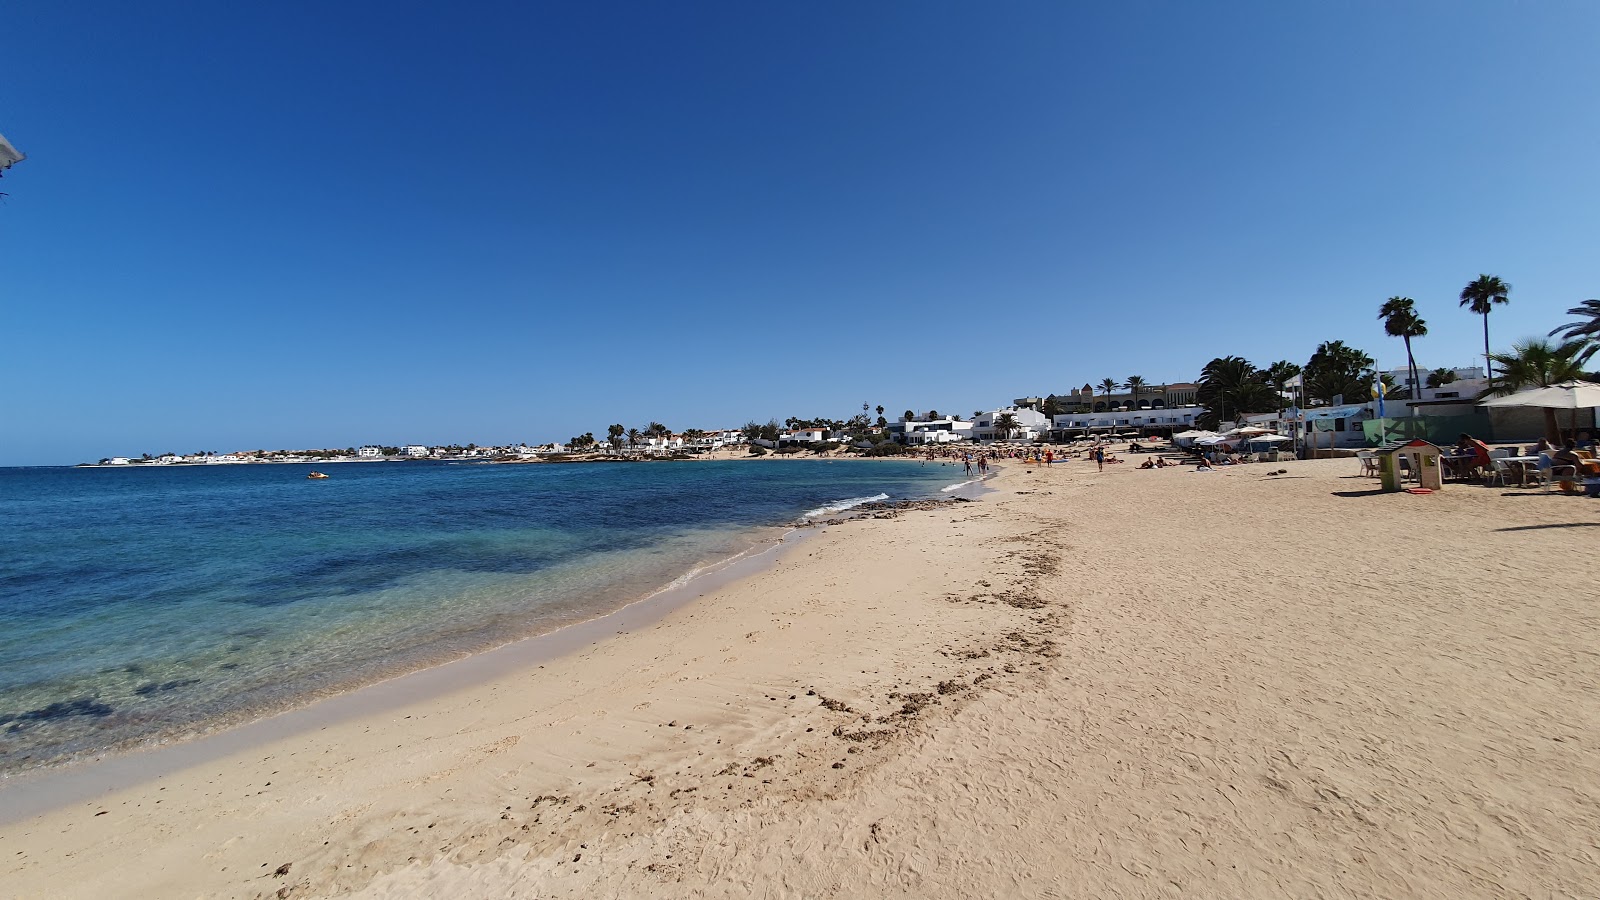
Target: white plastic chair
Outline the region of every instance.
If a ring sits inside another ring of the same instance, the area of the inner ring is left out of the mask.
[[[1543,452],[1538,455],[1537,467],[1544,486],[1545,492],[1549,494],[1553,482],[1558,480],[1577,481],[1577,467],[1573,465],[1555,465],[1551,456],[1548,452]]]
[[[1376,453],[1372,451],[1358,451],[1356,455],[1361,465],[1361,474],[1364,476],[1377,476],[1379,473],[1378,461]]]
[[[1491,454],[1490,460],[1492,468],[1488,481],[1489,486],[1494,486],[1497,480],[1502,487],[1508,486],[1508,477],[1512,472],[1511,465],[1504,456],[1498,456]]]

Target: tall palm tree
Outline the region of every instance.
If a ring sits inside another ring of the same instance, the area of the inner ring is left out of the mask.
[[[886,408],[880,404],[875,407],[877,413],[881,418],[884,414]]]
[[[1568,315],[1576,316],[1580,320],[1557,328],[1549,332],[1550,336],[1560,336],[1570,340],[1581,341],[1586,345],[1579,358],[1579,362],[1585,362],[1600,349],[1600,300],[1589,299],[1567,311]]]
[[[1140,376],[1129,376],[1123,386],[1130,391],[1132,396],[1133,406],[1137,408],[1138,404],[1139,395],[1149,389],[1148,383]]]
[[[1452,383],[1457,380],[1455,373],[1452,369],[1440,367],[1430,371],[1426,380],[1426,386],[1431,389],[1436,389]]]
[[[1495,276],[1481,274],[1478,278],[1464,287],[1460,294],[1460,306],[1469,307],[1472,312],[1483,317],[1486,370],[1486,377],[1493,378],[1488,325],[1488,317],[1493,305],[1504,305],[1508,303],[1508,296],[1511,286]]]
[[[1513,345],[1513,352],[1508,354],[1494,354],[1491,359],[1502,367],[1500,375],[1491,379],[1486,395],[1504,395],[1531,388],[1547,387],[1582,378],[1584,344],[1579,341],[1572,341],[1559,345],[1540,339],[1531,339]],[[1560,430],[1554,409],[1545,409],[1546,438],[1553,441],[1560,441]]]
[[[1412,350],[1411,343],[1413,338],[1424,336],[1428,333],[1425,321],[1415,312],[1415,302],[1412,298],[1395,296],[1388,299],[1380,308],[1378,318],[1382,319],[1387,335],[1403,338],[1407,354],[1409,379],[1411,386],[1408,399],[1413,401],[1420,399],[1421,381]],[[1411,405],[1411,415],[1416,416],[1416,405]]]
[[[630,428],[627,433],[627,440],[630,447],[636,447],[645,435],[637,428]]]
[[[1101,391],[1106,395],[1107,401],[1107,408],[1110,409],[1111,405],[1109,401],[1110,395],[1116,391],[1120,386],[1119,382],[1114,378],[1106,377],[1098,386]]]

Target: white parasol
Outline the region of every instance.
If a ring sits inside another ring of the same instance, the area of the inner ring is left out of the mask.
[[[1484,401],[1480,405],[1488,407],[1526,407],[1573,410],[1600,406],[1600,384],[1584,381],[1569,381],[1552,386],[1524,391]]]

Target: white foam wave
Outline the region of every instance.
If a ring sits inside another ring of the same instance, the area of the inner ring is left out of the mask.
[[[958,490],[971,484],[975,483],[978,479],[974,479],[949,485],[940,489],[943,492],[950,492]]]
[[[850,498],[837,501],[809,511],[803,514],[802,518],[809,518],[839,512],[870,502],[880,501],[889,499],[887,494],[881,493],[876,495],[866,497]]]

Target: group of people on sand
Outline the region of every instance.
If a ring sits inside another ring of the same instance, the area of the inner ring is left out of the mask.
[[[1600,465],[1590,456],[1585,456],[1580,450],[1593,452],[1595,444],[1586,430],[1575,438],[1564,441],[1559,448],[1545,437],[1527,451],[1527,455],[1548,459],[1551,473],[1566,471],[1573,473],[1570,480],[1564,479],[1558,482],[1561,492],[1568,494],[1579,494],[1580,477],[1587,484],[1588,478],[1600,474]],[[1492,465],[1489,448],[1484,442],[1464,432],[1459,437],[1451,455],[1458,474],[1469,477],[1490,469]],[[1595,491],[1590,496],[1600,496],[1600,491]]]

